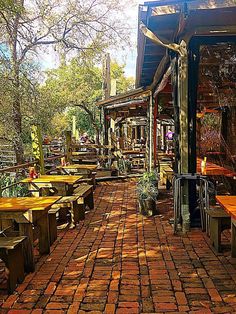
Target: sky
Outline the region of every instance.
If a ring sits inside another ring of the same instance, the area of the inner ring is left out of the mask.
[[[135,77],[136,67],[137,47],[137,39],[138,19],[138,6],[139,4],[143,4],[144,1],[137,0],[133,1],[135,2],[134,6],[131,8],[129,8],[127,13],[130,18],[130,21],[133,27],[132,28],[132,39],[131,37],[132,43],[132,47],[128,52],[126,58],[126,63],[125,72],[126,76],[131,76]]]
[[[131,39],[132,45],[125,52],[119,49],[114,52],[111,51],[111,59],[115,59],[122,64],[126,63],[125,70],[125,74],[128,78],[129,76],[135,77],[136,67],[137,45],[137,39],[138,17],[138,5],[143,3],[145,1],[137,0],[133,0],[132,6],[127,3],[127,14],[130,21],[131,26]],[[43,67],[45,70],[57,67],[58,63],[58,59],[56,58],[52,47],[48,49],[48,53],[42,53],[39,57],[40,61],[43,63]]]

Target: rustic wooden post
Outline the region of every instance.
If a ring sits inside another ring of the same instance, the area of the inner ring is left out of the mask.
[[[40,174],[45,174],[44,156],[42,144],[42,137],[41,130],[39,126],[33,125],[31,128],[31,136],[32,140],[33,154],[35,158],[35,159],[39,161],[40,169]]]
[[[138,129],[137,131],[137,125],[135,125],[134,128],[134,137],[135,143],[137,143],[138,135],[138,131],[137,133]]]
[[[110,66],[110,55],[111,54],[107,53],[103,61],[103,93],[104,99],[108,99],[110,97],[111,89],[111,85]],[[107,118],[108,112],[107,113],[104,109],[104,107],[102,107],[102,111],[103,125],[103,144],[106,145],[108,144],[108,134],[109,122]]]
[[[65,132],[66,140],[66,157],[67,161],[70,161],[71,160],[72,150],[72,133],[71,131],[67,131]]]
[[[153,99],[152,94],[150,91],[149,100],[149,105],[147,111],[147,131],[146,150],[146,165],[147,171],[151,172],[153,169],[154,165],[153,154],[154,150],[153,145],[153,121]]]
[[[188,58],[186,45],[183,41],[181,44],[182,48],[182,52],[179,56],[178,61],[178,102],[180,110],[180,173],[188,173],[189,150],[188,143],[189,145],[188,132]],[[190,223],[189,200],[189,194],[188,181],[184,179],[182,187],[181,211],[182,215],[182,231],[185,232],[190,229]]]
[[[109,116],[105,110],[104,111],[104,145],[108,145],[108,140],[109,124],[110,124],[109,120]]]
[[[141,127],[140,131],[141,135],[141,138],[145,138],[144,134],[145,134],[144,126],[142,124]]]
[[[72,135],[75,139],[76,135],[76,117],[74,114],[72,117]]]
[[[157,162],[157,122],[158,106],[158,101],[157,96],[154,101],[154,120],[153,135],[153,139],[154,155],[154,168],[156,168]]]
[[[153,98],[152,94],[150,94],[149,103],[149,169],[150,173],[153,169],[154,167],[154,153],[153,155],[154,149],[153,132],[154,123],[154,119],[153,108],[154,108],[153,103]]]

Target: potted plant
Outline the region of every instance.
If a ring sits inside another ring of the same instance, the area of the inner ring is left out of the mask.
[[[150,182],[150,183],[158,188],[158,175],[156,171],[153,171],[149,172],[145,172],[141,178],[140,179],[138,184],[145,184],[146,182]]]
[[[146,216],[150,216],[154,215],[158,213],[156,206],[156,200],[158,195],[157,182],[157,178],[155,174],[156,173],[145,173],[138,183],[137,189],[140,213]]]

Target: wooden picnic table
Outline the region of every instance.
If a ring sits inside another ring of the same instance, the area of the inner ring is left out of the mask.
[[[122,150],[122,154],[125,155],[132,155],[141,154],[145,154],[145,151],[137,150]]]
[[[58,166],[57,169],[61,170],[66,174],[72,173],[75,172],[82,172],[84,171],[89,174],[92,174],[92,172],[96,171],[97,167],[97,165],[87,164],[72,164],[70,165],[62,166]]]
[[[87,143],[81,144],[75,143],[71,145],[73,146],[71,147],[84,148],[94,148],[92,149],[97,148],[112,149],[114,148],[114,145],[101,145],[88,143],[86,144]]]
[[[217,194],[216,199],[219,204],[231,217],[231,255],[232,257],[236,257],[236,196],[234,195],[218,195]]]
[[[221,156],[226,155],[226,153],[217,151],[208,151],[210,152],[206,152],[207,157],[209,155],[217,156]]]
[[[21,183],[28,183],[29,187],[29,191],[31,191],[34,196],[39,196],[40,194],[40,189],[43,188],[50,189],[50,188],[54,189],[56,194],[58,195],[65,196],[72,195],[73,193],[73,185],[83,178],[83,176],[79,175],[78,176],[64,175],[42,175],[38,178],[33,179],[31,178],[27,178],[21,181]]]
[[[0,198],[0,219],[6,219],[15,220],[19,225],[19,231],[21,236],[27,236],[27,241],[24,242],[24,248],[25,270],[28,272],[32,272],[35,270],[35,266],[33,254],[33,224],[38,226],[40,228],[39,241],[39,250],[40,254],[48,254],[50,251],[49,226],[48,221],[48,211],[53,204],[61,198],[58,196],[53,196],[49,197],[22,197],[4,198]]]
[[[197,158],[197,173],[199,173],[203,175],[212,176],[232,176],[236,175],[236,173],[231,170],[224,167],[218,165],[214,163],[208,162],[207,161],[206,166],[204,169],[201,167],[201,163],[203,159],[199,158]]]
[[[221,206],[232,218],[236,220],[236,196],[232,195],[217,195],[216,198],[217,201]]]
[[[96,152],[83,151],[81,152],[72,152],[72,156],[82,157],[87,156],[92,156],[90,155],[96,156]]]

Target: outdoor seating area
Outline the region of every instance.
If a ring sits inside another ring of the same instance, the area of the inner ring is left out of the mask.
[[[36,272],[26,275],[24,282],[17,287],[14,294],[7,297],[3,295],[2,311],[24,311],[31,313],[42,311],[60,311],[60,313],[83,313],[87,311],[94,311],[102,313],[161,313],[165,312],[232,313],[236,310],[235,295],[235,259],[230,258],[230,252],[217,253],[213,250],[208,237],[200,229],[196,229],[183,236],[179,235],[173,235],[173,229],[168,220],[172,215],[172,207],[171,192],[163,190],[163,194],[157,202],[160,212],[159,216],[149,218],[139,215],[136,208],[136,182],[128,180],[123,182],[100,183],[94,192],[95,204],[95,209],[86,213],[85,220],[80,221],[75,230],[58,230],[58,237],[51,247],[50,254],[41,256],[36,264]],[[230,232],[224,231],[222,239],[224,244],[230,241]]]
[[[41,175],[36,178],[29,177],[20,181],[19,183],[27,186],[29,197],[0,197],[0,212],[1,230],[0,246],[1,258],[5,263],[5,275],[7,279],[7,288],[9,293],[13,293],[18,283],[23,282],[25,274],[35,271],[35,267],[34,245],[36,240],[38,243],[38,251],[40,255],[49,254],[51,245],[57,240],[58,226],[65,224],[70,229],[75,228],[80,221],[85,219],[85,211],[94,209],[93,191],[95,186],[80,181],[84,177],[81,175],[67,175],[65,172],[64,175]]]
[[[181,313],[185,314],[236,313],[236,0],[186,0],[130,1],[97,0],[60,2],[61,1],[3,1],[0,6],[1,43],[0,56],[0,162],[0,314],[74,314],[99,313],[108,314]],[[135,74],[129,75],[134,70],[133,37],[137,30],[137,53]]]

